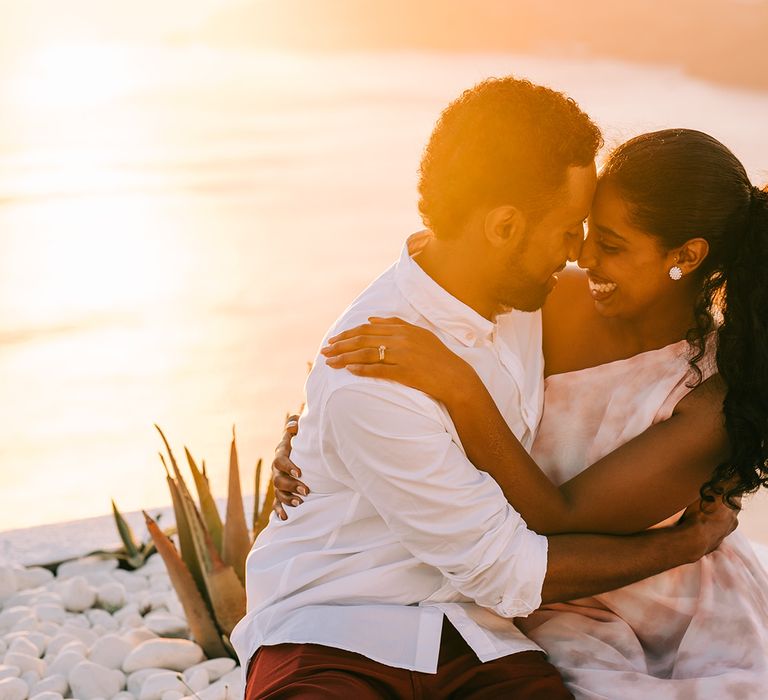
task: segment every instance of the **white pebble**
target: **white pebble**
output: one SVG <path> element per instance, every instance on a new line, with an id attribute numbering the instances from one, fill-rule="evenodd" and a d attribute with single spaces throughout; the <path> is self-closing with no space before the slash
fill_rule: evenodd
<path id="1" fill-rule="evenodd" d="M 60 625 L 64 623 L 66 619 L 66 612 L 63 607 L 63 606 L 50 603 L 36 604 L 33 609 L 36 616 L 42 622 L 52 622 Z"/>
<path id="2" fill-rule="evenodd" d="M 16 573 L 17 586 L 18 590 L 40 587 L 52 580 L 54 576 L 52 572 L 42 567 L 32 567 L 24 569 L 17 570 Z"/>
<path id="3" fill-rule="evenodd" d="M 62 626 L 71 627 L 75 627 L 81 629 L 88 629 L 91 627 L 91 623 L 88 617 L 83 612 L 75 613 L 69 612 L 66 621 Z"/>
<path id="4" fill-rule="evenodd" d="M 81 576 L 74 576 L 66 581 L 60 590 L 64 607 L 68 610 L 75 612 L 79 612 L 92 607 L 96 601 L 96 593 L 92 586 Z"/>
<path id="5" fill-rule="evenodd" d="M 161 700 L 181 700 L 183 697 L 183 693 L 178 691 L 169 690 L 162 694 Z"/>
<path id="6" fill-rule="evenodd" d="M 175 639 L 152 639 L 141 643 L 129 654 L 123 665 L 123 671 L 130 672 L 152 666 L 159 666 L 173 670 L 182 671 L 204 659 L 203 651 L 197 644 L 189 640 Z"/>
<path id="7" fill-rule="evenodd" d="M 130 593 L 147 590 L 149 584 L 148 579 L 144 576 L 135 572 L 129 572 L 121 570 L 116 570 L 113 575 L 113 578 L 123 584 L 126 591 Z"/>
<path id="8" fill-rule="evenodd" d="M 198 692 L 208 687 L 210 685 L 208 674 L 204 669 L 197 668 L 199 669 L 190 675 L 188 680 L 185 679 L 188 687 L 193 691 Z"/>
<path id="9" fill-rule="evenodd" d="M 124 606 L 126 602 L 126 591 L 124 586 L 120 583 L 112 581 L 98 587 L 97 592 L 97 601 L 105 610 L 112 611 L 118 610 Z"/>
<path id="10" fill-rule="evenodd" d="M 37 652 L 36 656 L 41 656 L 46 650 L 51 637 L 38 631 L 39 632 L 33 632 L 25 633 L 23 638 L 25 639 L 34 646 Z"/>
<path id="11" fill-rule="evenodd" d="M 6 678 L 19 677 L 21 674 L 21 670 L 18 666 L 14 666 L 6 664 L 0 664 L 0 680 Z"/>
<path id="12" fill-rule="evenodd" d="M 65 624 L 61 629 L 62 632 L 70 634 L 81 641 L 89 648 L 97 639 L 97 635 L 92 630 L 74 625 Z"/>
<path id="13" fill-rule="evenodd" d="M 55 623 L 43 621 L 38 624 L 38 632 L 52 638 L 58 634 L 60 630 L 60 626 Z"/>
<path id="14" fill-rule="evenodd" d="M 103 559 L 96 557 L 85 557 L 83 558 L 63 563 L 57 569 L 56 575 L 60 579 L 70 578 L 74 576 L 99 572 L 110 572 L 115 570 L 119 562 L 115 559 Z"/>
<path id="15" fill-rule="evenodd" d="M 137 697 L 139 696 L 143 685 L 148 678 L 156 674 L 169 672 L 168 669 L 153 667 L 138 670 L 129 674 L 127 678 L 127 690 Z"/>
<path id="16" fill-rule="evenodd" d="M 75 652 L 84 657 L 87 655 L 88 648 L 83 642 L 78 639 L 74 639 L 74 640 L 67 643 L 61 648 L 57 656 L 69 652 Z"/>
<path id="17" fill-rule="evenodd" d="M 178 677 L 178 673 L 171 671 L 166 671 L 150 675 L 142 685 L 139 700 L 161 700 L 163 693 L 169 690 L 185 691 L 185 687 Z"/>
<path id="18" fill-rule="evenodd" d="M 76 636 L 66 633 L 59 633 L 49 641 L 46 651 L 46 657 L 54 658 L 65 645 L 77 640 Z"/>
<path id="19" fill-rule="evenodd" d="M 130 643 L 134 648 L 146 640 L 157 638 L 157 635 L 146 628 L 142 626 L 128 630 L 121 635 L 124 639 Z"/>
<path id="20" fill-rule="evenodd" d="M 37 647 L 24 637 L 16 637 L 9 645 L 8 651 L 22 653 L 34 657 L 39 657 L 39 652 Z"/>
<path id="21" fill-rule="evenodd" d="M 45 691 L 31 696 L 29 700 L 63 700 L 63 696 L 61 693 L 50 691 Z"/>
<path id="22" fill-rule="evenodd" d="M 6 629 L 10 629 L 19 621 L 34 614 L 32 608 L 28 606 L 13 606 L 7 607 L 0 613 L 0 630 Z"/>
<path id="23" fill-rule="evenodd" d="M 146 560 L 144 566 L 141 567 L 141 571 L 146 574 L 159 573 L 161 572 L 167 574 L 167 570 L 162 558 L 158 553 L 154 553 Z"/>
<path id="24" fill-rule="evenodd" d="M 5 656 L 4 663 L 12 666 L 16 666 L 21 670 L 22 674 L 27 671 L 34 671 L 38 673 L 40 677 L 45 675 L 47 668 L 46 663 L 37 657 L 25 654 L 8 651 Z"/>
<path id="25" fill-rule="evenodd" d="M 0 567 L 0 601 L 3 601 L 11 597 L 18 589 L 17 579 L 14 570 L 10 567 Z"/>
<path id="26" fill-rule="evenodd" d="M 0 700 L 25 700 L 28 696 L 29 690 L 25 682 L 18 678 L 6 678 L 0 681 Z"/>
<path id="27" fill-rule="evenodd" d="M 160 636 L 165 637 L 178 637 L 188 635 L 189 629 L 186 620 L 163 612 L 152 612 L 144 616 L 144 623 L 146 627 Z"/>
<path id="28" fill-rule="evenodd" d="M 203 670 L 206 674 L 208 682 L 211 683 L 217 680 L 236 667 L 236 663 L 233 659 L 225 657 L 220 657 L 213 659 L 207 660 L 186 669 L 183 674 L 185 681 L 190 682 L 192 675 Z"/>
<path id="29" fill-rule="evenodd" d="M 36 694 L 46 692 L 54 692 L 62 695 L 66 695 L 68 691 L 68 683 L 67 679 L 64 675 L 56 673 L 57 674 L 51 674 L 34 684 L 31 688 L 30 695 L 34 696 Z"/>
<path id="30" fill-rule="evenodd" d="M 94 700 L 99 697 L 110 698 L 122 690 L 125 683 L 125 676 L 118 670 L 109 669 L 89 661 L 82 661 L 71 669 L 68 676 L 69 685 L 73 696 L 79 700 Z"/>
<path id="31" fill-rule="evenodd" d="M 95 626 L 100 626 L 104 629 L 110 631 L 114 631 L 118 629 L 119 624 L 110 613 L 105 610 L 96 608 L 86 611 L 85 614 L 93 626 L 95 632 Z"/>
<path id="32" fill-rule="evenodd" d="M 136 700 L 136 696 L 128 691 L 121 691 L 112 697 L 111 700 Z"/>
<path id="33" fill-rule="evenodd" d="M 127 604 L 113 614 L 113 618 L 120 623 L 124 619 L 129 616 L 135 614 L 139 614 L 139 606 L 133 602 Z"/>
<path id="34" fill-rule="evenodd" d="M 67 651 L 58 655 L 49 667 L 49 673 L 54 674 L 61 674 L 68 677 L 70 671 L 78 664 L 84 661 L 84 656 L 78 652 L 72 651 Z"/>
<path id="35" fill-rule="evenodd" d="M 111 669 L 121 669 L 125 659 L 132 650 L 133 646 L 130 642 L 115 634 L 107 634 L 96 641 L 90 649 L 88 656 L 91 661 Z"/>
<path id="36" fill-rule="evenodd" d="M 38 623 L 36 617 L 33 615 L 27 615 L 18 621 L 12 626 L 10 631 L 15 632 L 29 632 L 38 630 Z"/>

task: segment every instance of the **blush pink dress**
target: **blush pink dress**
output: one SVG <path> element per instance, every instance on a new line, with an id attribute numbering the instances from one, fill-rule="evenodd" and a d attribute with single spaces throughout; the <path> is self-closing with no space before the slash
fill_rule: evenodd
<path id="1" fill-rule="evenodd" d="M 518 622 L 523 631 L 546 650 L 577 699 L 626 700 L 765 700 L 768 696 L 768 579 L 745 537 L 736 531 L 714 552 L 700 560 L 606 594 L 547 607 Z M 544 413 L 532 455 L 554 481 L 560 484 L 653 425 L 669 417 L 678 401 L 689 391 L 690 372 L 687 357 L 686 341 L 592 368 L 550 376 L 546 381 Z M 711 376 L 715 366 L 710 356 L 700 364 L 704 377 Z M 674 516 L 660 526 L 678 519 Z"/>

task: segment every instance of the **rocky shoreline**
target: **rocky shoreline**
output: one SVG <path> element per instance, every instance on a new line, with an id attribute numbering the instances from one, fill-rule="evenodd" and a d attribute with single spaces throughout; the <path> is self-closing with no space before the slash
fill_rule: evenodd
<path id="1" fill-rule="evenodd" d="M 202 649 L 191 639 L 182 607 L 173 589 L 161 557 L 153 554 L 141 568 L 134 571 L 119 569 L 117 560 L 89 556 L 60 564 L 55 574 L 45 567 L 0 566 L 0 700 L 188 700 L 240 700 L 244 691 L 242 670 L 232 658 L 205 659 Z"/>

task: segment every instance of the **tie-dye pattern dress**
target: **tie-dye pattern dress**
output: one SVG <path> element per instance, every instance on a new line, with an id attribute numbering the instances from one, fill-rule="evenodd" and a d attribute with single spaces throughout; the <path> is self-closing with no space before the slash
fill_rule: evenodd
<path id="1" fill-rule="evenodd" d="M 577 699 L 644 700 L 765 700 L 768 696 L 768 579 L 745 537 L 736 531 L 714 552 L 700 560 L 606 594 L 547 607 L 518 622 L 520 627 L 549 654 Z M 687 358 L 686 341 L 592 368 L 550 376 L 546 382 L 544 413 L 532 455 L 553 480 L 560 484 L 654 424 L 669 417 L 678 401 L 688 392 L 691 376 Z M 700 366 L 706 378 L 714 369 L 711 357 Z"/>

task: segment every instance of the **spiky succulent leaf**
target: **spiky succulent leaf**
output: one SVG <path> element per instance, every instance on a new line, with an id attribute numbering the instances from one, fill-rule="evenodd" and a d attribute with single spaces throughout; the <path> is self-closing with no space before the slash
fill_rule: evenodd
<path id="1" fill-rule="evenodd" d="M 198 495 L 200 510 L 204 523 L 219 554 L 222 552 L 223 530 L 223 526 L 219 512 L 214 499 L 212 495 L 207 477 L 199 470 L 190 452 L 185 447 L 185 451 L 190 469 L 192 473 Z"/>
<path id="2" fill-rule="evenodd" d="M 130 526 L 118 509 L 114 500 L 111 501 L 113 514 L 118 532 L 126 552 L 129 557 L 135 557 L 139 552 L 139 545 L 137 544 L 135 536 Z"/>
<path id="3" fill-rule="evenodd" d="M 243 585 L 245 584 L 245 561 L 251 546 L 250 536 L 247 527 L 242 497 L 234 426 L 230 451 L 229 482 L 226 518 L 224 526 L 224 536 L 222 554 L 223 561 L 232 567 Z"/>
<path id="4" fill-rule="evenodd" d="M 272 512 L 275 499 L 274 486 L 272 479 L 268 483 L 267 491 L 265 495 L 264 502 L 261 507 L 258 518 L 253 531 L 253 539 L 255 540 L 261 532 L 267 525 Z"/>
<path id="5" fill-rule="evenodd" d="M 166 537 L 150 516 L 144 513 L 148 529 L 157 549 L 163 560 L 174 588 L 183 607 L 192 636 L 209 658 L 231 656 L 231 645 L 227 648 L 203 598 L 200 593 L 192 576 L 170 539 Z"/>

